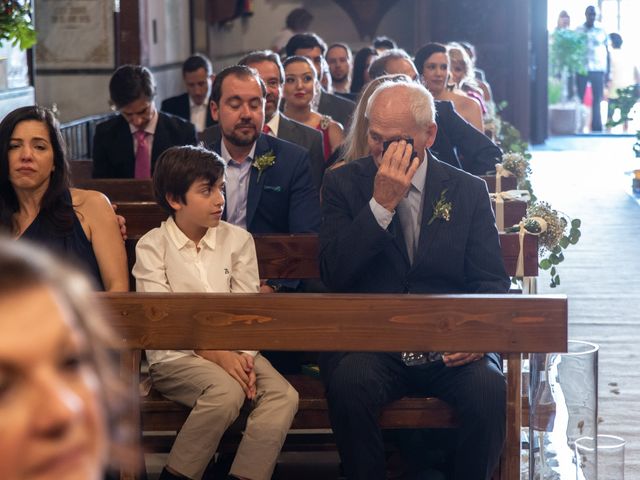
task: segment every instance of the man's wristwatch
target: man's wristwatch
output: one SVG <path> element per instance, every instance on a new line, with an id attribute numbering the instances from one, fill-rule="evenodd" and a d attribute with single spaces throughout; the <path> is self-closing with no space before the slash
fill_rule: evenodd
<path id="1" fill-rule="evenodd" d="M 266 285 L 272 288 L 273 292 L 276 293 L 277 293 L 283 290 L 283 285 L 280 283 L 269 280 L 267 280 Z"/>

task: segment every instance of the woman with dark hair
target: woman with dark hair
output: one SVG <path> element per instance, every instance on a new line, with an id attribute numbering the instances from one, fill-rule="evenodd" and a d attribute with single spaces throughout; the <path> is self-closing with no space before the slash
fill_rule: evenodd
<path id="1" fill-rule="evenodd" d="M 352 81 L 350 89 L 351 93 L 355 94 L 359 94 L 362 89 L 370 80 L 368 70 L 370 65 L 377 55 L 376 50 L 370 47 L 364 47 L 357 52 L 354 58 L 353 65 Z"/>
<path id="2" fill-rule="evenodd" d="M 454 104 L 456 112 L 478 130 L 484 132 L 482 108 L 478 102 L 464 94 L 449 90 L 448 86 L 451 78 L 450 64 L 447 47 L 438 43 L 429 43 L 419 49 L 416 53 L 414 63 L 424 86 L 430 91 L 435 100 L 450 101 Z"/>
<path id="3" fill-rule="evenodd" d="M 117 375 L 111 349 L 116 347 L 115 338 L 104 322 L 103 315 L 86 277 L 55 260 L 47 253 L 24 242 L 0 237 L 0 381 L 0 479 L 102 480 L 108 467 L 133 469 L 138 450 L 130 442 L 130 429 L 126 422 L 130 401 Z"/>
<path id="4" fill-rule="evenodd" d="M 35 105 L 16 109 L 7 115 L 0 124 L 0 229 L 14 237 L 32 240 L 67 256 L 85 269 L 102 289 L 109 291 L 128 291 L 128 276 L 126 254 L 116 217 L 107 198 L 98 192 L 70 188 L 69 169 L 64 150 L 64 146 L 58 123 L 50 110 Z"/>
<path id="5" fill-rule="evenodd" d="M 318 76 L 311 60 L 302 56 L 293 56 L 286 59 L 283 64 L 285 73 L 285 81 L 283 91 L 283 97 L 285 101 L 284 114 L 290 118 L 318 130 L 322 133 L 325 161 L 327 161 L 332 154 L 342 142 L 344 138 L 344 127 L 327 115 L 322 115 L 312 109 L 312 101 L 321 88 Z"/>

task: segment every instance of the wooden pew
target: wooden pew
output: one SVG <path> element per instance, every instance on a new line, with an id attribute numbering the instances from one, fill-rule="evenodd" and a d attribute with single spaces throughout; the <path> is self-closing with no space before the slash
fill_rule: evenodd
<path id="1" fill-rule="evenodd" d="M 295 235 L 254 235 L 260 277 L 269 279 L 284 278 L 311 279 L 320 277 L 318 261 L 319 249 L 319 242 L 316 234 L 297 234 Z M 507 273 L 511 277 L 515 276 L 520 247 L 518 233 L 499 233 L 502 255 Z M 537 236 L 525 235 L 523 247 L 524 277 L 534 277 L 538 275 L 538 247 Z M 131 235 L 125 243 L 130 273 L 135 263 L 135 247 L 139 238 Z M 135 280 L 130 276 L 131 290 L 135 288 Z"/>
<path id="2" fill-rule="evenodd" d="M 113 203 L 128 202 L 155 202 L 152 189 L 151 180 L 127 179 L 103 179 L 77 178 L 74 176 L 73 181 L 73 185 L 78 188 L 96 190 L 105 194 Z M 502 189 L 503 191 L 516 189 L 516 181 L 515 177 L 507 177 L 502 179 Z M 495 192 L 495 176 L 481 176 L 480 178 L 484 179 L 490 193 Z M 87 166 L 78 168 L 78 172 L 86 171 Z"/>
<path id="3" fill-rule="evenodd" d="M 493 295 L 376 295 L 305 294 L 285 295 L 235 294 L 129 294 L 104 294 L 111 322 L 122 342 L 122 376 L 130 381 L 131 392 L 137 396 L 139 378 L 141 349 L 231 349 L 333 351 L 420 351 L 503 352 L 507 361 L 507 439 L 500 466 L 499 478 L 503 480 L 518 479 L 520 470 L 521 388 L 521 352 L 561 352 L 567 349 L 567 300 L 565 296 Z M 406 398 L 393 403 L 383 410 L 380 420 L 381 428 L 438 428 L 455 426 L 455 411 L 438 399 Z M 143 398 L 141 411 L 136 407 L 131 413 L 131 420 L 138 428 L 168 430 L 178 428 L 188 413 L 186 409 L 163 399 Z M 326 405 L 318 379 L 297 377 L 299 381 L 311 386 L 308 390 L 300 389 L 301 401 L 293 428 L 329 428 Z M 123 472 L 121 478 L 136 479 L 134 472 Z"/>
<path id="4" fill-rule="evenodd" d="M 141 236 L 150 230 L 159 226 L 169 215 L 154 201 L 122 201 L 118 202 L 114 201 L 118 205 L 117 213 L 125 218 L 127 223 L 127 231 L 130 236 L 134 237 Z M 518 199 L 513 201 L 508 201 L 504 203 L 504 225 L 509 226 L 517 224 L 526 214 L 527 203 Z M 492 200 L 492 205 L 495 212 L 495 202 Z"/>

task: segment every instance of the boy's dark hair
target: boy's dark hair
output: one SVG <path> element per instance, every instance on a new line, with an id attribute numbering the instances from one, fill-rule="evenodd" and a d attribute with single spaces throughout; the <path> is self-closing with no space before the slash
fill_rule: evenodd
<path id="1" fill-rule="evenodd" d="M 327 45 L 319 36 L 314 33 L 298 33 L 300 34 L 293 35 L 288 42 L 285 48 L 287 57 L 295 55 L 298 49 L 309 49 L 319 47 L 323 57 L 327 49 Z"/>
<path id="2" fill-rule="evenodd" d="M 264 62 L 270 62 L 274 64 L 278 68 L 280 80 L 280 84 L 284 83 L 284 72 L 282 62 L 279 55 L 270 50 L 260 50 L 251 52 L 237 62 L 240 65 L 244 65 L 251 66 L 252 64 Z"/>
<path id="3" fill-rule="evenodd" d="M 155 97 L 156 91 L 155 81 L 151 72 L 148 68 L 140 65 L 123 65 L 116 70 L 110 79 L 109 86 L 110 97 L 113 104 L 119 109 L 142 97 L 151 100 Z"/>
<path id="4" fill-rule="evenodd" d="M 375 49 L 381 48 L 392 49 L 396 49 L 398 44 L 390 38 L 386 36 L 379 36 L 374 38 L 372 44 Z"/>
<path id="5" fill-rule="evenodd" d="M 216 77 L 212 85 L 211 100 L 219 106 L 222 95 L 222 85 L 224 80 L 229 76 L 234 76 L 242 79 L 251 78 L 255 78 L 259 84 L 261 88 L 263 98 L 266 98 L 266 86 L 256 70 L 245 65 L 233 65 L 222 70 Z"/>
<path id="6" fill-rule="evenodd" d="M 183 76 L 187 73 L 194 72 L 202 68 L 210 76 L 213 72 L 212 65 L 209 59 L 202 54 L 196 53 L 185 60 L 182 67 L 182 72 Z"/>
<path id="7" fill-rule="evenodd" d="M 154 195 L 158 204 L 173 216 L 175 212 L 165 197 L 169 196 L 176 200 L 186 204 L 186 193 L 196 180 L 204 179 L 212 186 L 225 174 L 225 163 L 219 155 L 201 146 L 175 146 L 166 150 L 161 154 L 156 163 L 153 176 Z"/>

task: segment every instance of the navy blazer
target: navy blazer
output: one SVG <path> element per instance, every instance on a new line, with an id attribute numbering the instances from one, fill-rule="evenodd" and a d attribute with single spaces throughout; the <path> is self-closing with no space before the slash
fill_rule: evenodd
<path id="1" fill-rule="evenodd" d="M 93 149 L 93 178 L 133 178 L 135 173 L 135 158 L 133 137 L 128 123 L 120 114 L 97 125 L 95 131 Z M 154 136 L 151 154 L 151 165 L 152 173 L 158 156 L 171 146 L 196 145 L 195 129 L 192 124 L 172 115 L 158 112 L 158 120 Z"/>
<path id="2" fill-rule="evenodd" d="M 258 182 L 258 169 L 251 167 L 248 191 L 246 219 L 248 231 L 255 234 L 266 233 L 318 233 L 320 225 L 320 211 L 318 191 L 313 185 L 310 172 L 308 151 L 303 148 L 268 135 L 261 134 L 256 143 L 255 158 L 271 151 L 275 156 L 275 163 L 263 171 Z M 220 155 L 221 149 L 221 139 L 213 145 L 213 150 Z M 222 218 L 226 220 L 226 209 Z"/>
<path id="3" fill-rule="evenodd" d="M 430 150 L 438 159 L 455 167 L 460 168 L 475 175 L 483 175 L 489 172 L 494 172 L 496 163 L 501 161 L 502 153 L 498 146 L 485 135 L 463 119 L 455 110 L 451 101 L 435 101 L 436 113 L 436 121 L 438 129 L 435 141 Z"/>
<path id="4" fill-rule="evenodd" d="M 189 98 L 188 92 L 183 94 L 168 98 L 162 102 L 160 110 L 167 113 L 177 116 L 189 122 L 191 121 L 191 116 Z M 207 100 L 205 104 L 207 113 L 206 114 L 206 123 L 205 128 L 217 123 L 213 120 L 209 106 L 209 101 Z"/>
<path id="5" fill-rule="evenodd" d="M 485 182 L 480 179 L 437 160 L 429 154 L 426 185 L 418 246 L 413 265 L 410 264 L 397 214 L 387 229 L 380 228 L 368 204 L 372 196 L 377 167 L 372 157 L 363 158 L 326 172 L 323 188 L 320 264 L 322 280 L 332 291 L 378 293 L 506 293 L 511 283 L 506 273 L 501 253 L 498 234 Z M 446 188 L 445 198 L 452 204 L 450 221 L 436 219 L 429 225 L 434 206 Z"/>

